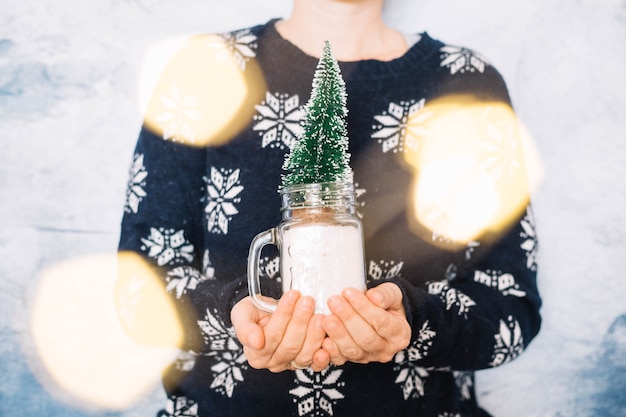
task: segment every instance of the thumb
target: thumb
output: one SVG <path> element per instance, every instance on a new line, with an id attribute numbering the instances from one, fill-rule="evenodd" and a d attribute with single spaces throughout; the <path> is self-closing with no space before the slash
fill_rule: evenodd
<path id="1" fill-rule="evenodd" d="M 389 282 L 379 285 L 367 291 L 367 296 L 371 302 L 381 308 L 386 310 L 391 309 L 396 309 L 402 307 L 402 292 L 396 284 Z"/>
<path id="2" fill-rule="evenodd" d="M 256 350 L 262 349 L 265 343 L 263 330 L 259 323 L 262 318 L 260 312 L 252 303 L 248 296 L 235 305 L 231 312 L 231 321 L 235 330 L 237 337 L 242 344 Z"/>

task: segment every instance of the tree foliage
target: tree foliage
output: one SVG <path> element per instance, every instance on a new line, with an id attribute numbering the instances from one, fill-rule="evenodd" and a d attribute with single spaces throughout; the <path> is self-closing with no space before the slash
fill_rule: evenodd
<path id="1" fill-rule="evenodd" d="M 349 164 L 348 141 L 346 121 L 347 112 L 345 83 L 341 75 L 339 66 L 331 51 L 330 43 L 326 40 L 322 56 L 319 61 L 313 79 L 311 96 L 305 107 L 305 112 L 302 122 L 303 132 L 286 158 L 283 167 L 288 173 L 283 176 L 283 186 L 327 182 L 336 182 L 349 180 L 351 172 Z"/>

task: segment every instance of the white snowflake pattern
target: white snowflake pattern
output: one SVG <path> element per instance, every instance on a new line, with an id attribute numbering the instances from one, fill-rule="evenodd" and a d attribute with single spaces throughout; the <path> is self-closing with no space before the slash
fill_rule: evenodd
<path id="1" fill-rule="evenodd" d="M 221 49 L 221 54 L 218 54 L 218 58 L 221 60 L 233 59 L 243 72 L 244 71 L 248 61 L 256 56 L 257 44 L 257 37 L 248 29 L 220 34 L 221 42 L 216 42 L 212 40 L 209 46 L 217 49 Z"/>
<path id="2" fill-rule="evenodd" d="M 458 266 L 455 264 L 449 264 L 444 274 L 446 281 L 450 281 L 454 280 L 457 276 L 458 272 Z"/>
<path id="3" fill-rule="evenodd" d="M 213 374 L 213 379 L 210 388 L 221 394 L 231 397 L 238 382 L 244 382 L 243 372 L 247 367 L 247 361 L 242 348 L 238 341 L 233 327 L 227 327 L 219 317 L 216 311 L 207 310 L 205 316 L 205 320 L 197 321 L 200 327 L 204 338 L 207 344 L 207 348 L 210 352 L 208 356 L 212 356 L 216 360 L 216 364 L 211 367 Z"/>
<path id="4" fill-rule="evenodd" d="M 358 182 L 354 181 L 355 196 L 356 200 L 357 210 L 357 216 L 362 220 L 364 216 L 362 212 L 363 207 L 365 207 L 365 201 L 362 196 L 368 191 L 364 188 L 361 188 Z"/>
<path id="5" fill-rule="evenodd" d="M 480 242 L 471 240 L 466 243 L 463 241 L 457 239 L 458 232 L 452 227 L 447 213 L 439 207 L 431 209 L 428 214 L 429 224 L 432 224 L 432 234 L 431 238 L 433 242 L 436 242 L 440 245 L 446 247 L 452 247 L 460 249 L 465 247 L 465 259 L 470 260 L 475 250 L 480 246 Z"/>
<path id="6" fill-rule="evenodd" d="M 450 287 L 447 281 L 437 281 L 428 283 L 428 293 L 435 295 L 439 295 L 442 301 L 446 302 L 446 309 L 449 310 L 454 306 L 458 309 L 458 315 L 466 317 L 471 307 L 477 305 L 470 297 L 454 288 Z"/>
<path id="7" fill-rule="evenodd" d="M 368 281 L 375 281 L 383 279 L 391 279 L 399 276 L 402 269 L 404 263 L 401 261 L 397 263 L 394 261 L 387 261 L 381 260 L 380 262 L 370 261 L 368 269 Z"/>
<path id="8" fill-rule="evenodd" d="M 345 398 L 340 389 L 346 384 L 340 380 L 343 370 L 331 366 L 320 372 L 315 372 L 309 369 L 298 370 L 295 372 L 296 376 L 295 383 L 298 386 L 289 391 L 293 397 L 293 401 L 297 404 L 298 414 L 301 417 L 321 417 L 334 415 L 333 406 L 338 401 Z"/>
<path id="9" fill-rule="evenodd" d="M 188 143 L 195 143 L 196 137 L 196 133 L 192 125 L 203 118 L 199 110 L 200 102 L 199 97 L 191 95 L 184 95 L 176 84 L 172 84 L 170 96 L 164 96 L 160 97 L 162 104 L 168 109 L 158 115 L 155 120 L 162 128 L 162 135 L 163 139 L 175 142 Z"/>
<path id="10" fill-rule="evenodd" d="M 167 284 L 166 290 L 169 292 L 174 292 L 177 298 L 180 298 L 190 290 L 194 290 L 200 282 L 208 280 L 208 278 L 201 274 L 197 269 L 187 266 L 179 266 L 167 272 L 166 278 Z"/>
<path id="11" fill-rule="evenodd" d="M 443 413 L 438 415 L 438 417 L 461 417 L 461 415 L 459 413 L 455 413 L 445 412 Z"/>
<path id="12" fill-rule="evenodd" d="M 400 371 L 395 381 L 395 383 L 402 387 L 403 395 L 405 400 L 412 398 L 418 398 L 424 395 L 424 383 L 429 375 L 428 371 L 424 368 L 408 363 L 406 363 L 404 367 L 400 369 Z"/>
<path id="13" fill-rule="evenodd" d="M 239 174 L 239 169 L 231 170 L 217 169 L 213 167 L 211 169 L 210 178 L 204 177 L 207 192 L 206 199 L 207 203 L 205 207 L 205 212 L 207 216 L 207 228 L 209 232 L 227 234 L 229 223 L 232 218 L 238 211 L 235 205 L 241 201 L 239 195 L 244 188 L 240 185 Z"/>
<path id="14" fill-rule="evenodd" d="M 194 401 L 187 398 L 183 396 L 170 396 L 167 401 L 166 408 L 158 413 L 157 417 L 198 417 L 198 404 Z"/>
<path id="15" fill-rule="evenodd" d="M 126 284 L 124 289 L 119 292 L 119 313 L 121 321 L 123 321 L 128 328 L 133 328 L 136 326 L 137 312 L 137 307 L 142 296 L 143 288 L 146 284 L 148 279 L 144 276 L 133 274 Z"/>
<path id="16" fill-rule="evenodd" d="M 520 237 L 524 240 L 520 247 L 526 252 L 526 265 L 529 270 L 533 271 L 537 271 L 538 243 L 534 216 L 532 210 L 528 207 L 525 215 L 521 222 L 521 225 L 523 230 L 520 234 Z"/>
<path id="17" fill-rule="evenodd" d="M 478 72 L 483 73 L 487 64 L 487 61 L 472 50 L 465 48 L 453 46 L 445 46 L 440 49 L 441 55 L 441 61 L 440 66 L 449 68 L 452 74 L 478 71 Z"/>
<path id="18" fill-rule="evenodd" d="M 278 148 L 283 149 L 292 149 L 297 139 L 303 132 L 303 127 L 299 124 L 304 112 L 299 103 L 299 98 L 296 94 L 290 97 L 288 94 L 272 94 L 267 91 L 265 101 L 255 107 L 259 113 L 253 117 L 256 122 L 252 130 L 258 131 L 262 139 L 262 147 Z"/>
<path id="19" fill-rule="evenodd" d="M 486 133 L 479 142 L 478 145 L 482 153 L 480 159 L 482 168 L 495 180 L 510 180 L 514 178 L 517 171 L 521 168 L 522 164 L 520 160 L 521 155 L 520 148 L 520 143 L 516 134 L 517 130 L 516 122 L 512 120 L 506 119 L 497 125 L 493 123 L 488 123 L 486 127 Z M 485 118 L 489 118 L 493 119 L 493 116 L 489 117 L 488 113 L 492 110 L 490 106 L 485 111 Z"/>
<path id="20" fill-rule="evenodd" d="M 455 381 L 455 383 L 458 388 L 460 393 L 463 400 L 471 400 L 474 384 L 473 372 L 469 372 L 455 371 L 453 374 Z"/>
<path id="21" fill-rule="evenodd" d="M 211 263 L 208 249 L 205 249 L 203 256 L 202 264 L 202 268 L 203 274 L 206 278 L 211 280 L 215 279 L 215 271 Z"/>
<path id="22" fill-rule="evenodd" d="M 437 333 L 429 327 L 429 322 L 425 321 L 419 331 L 417 339 L 404 351 L 398 353 L 405 352 L 405 360 L 412 362 L 419 360 L 427 356 Z M 399 358 L 396 356 L 396 363 L 398 363 Z"/>
<path id="23" fill-rule="evenodd" d="M 267 257 L 260 258 L 259 267 L 261 276 L 263 276 L 276 281 L 277 283 L 282 281 L 280 274 L 280 259 L 279 255 L 271 258 Z"/>
<path id="24" fill-rule="evenodd" d="M 415 362 L 427 356 L 429 351 L 432 346 L 434 337 L 436 336 L 436 332 L 431 329 L 427 320 L 420 330 L 417 338 L 408 348 L 397 353 L 394 357 L 394 371 L 399 372 L 395 381 L 402 389 L 405 400 L 411 398 L 418 398 L 424 395 L 424 382 L 429 375 L 428 370 L 422 367 L 417 366 Z"/>
<path id="25" fill-rule="evenodd" d="M 471 259 L 473 254 L 478 247 L 480 247 L 480 242 L 474 241 L 469 241 L 466 246 L 465 253 L 465 257 L 466 261 Z"/>
<path id="26" fill-rule="evenodd" d="M 425 98 L 418 101 L 413 100 L 409 102 L 401 101 L 399 104 L 391 102 L 387 111 L 380 115 L 374 117 L 378 124 L 373 125 L 374 132 L 371 137 L 378 140 L 382 147 L 383 152 L 393 151 L 394 153 L 403 152 L 406 148 L 416 152 L 419 144 L 419 139 L 427 134 L 426 130 L 421 124 L 432 114 L 424 109 L 425 103 Z"/>
<path id="27" fill-rule="evenodd" d="M 204 320 L 199 320 L 198 323 L 209 350 L 213 353 L 219 351 L 240 351 L 242 348 L 238 341 L 233 327 L 227 327 L 219 317 L 218 312 L 207 310 L 205 314 Z"/>
<path id="28" fill-rule="evenodd" d="M 474 273 L 474 281 L 476 282 L 496 289 L 505 296 L 510 295 L 518 297 L 523 297 L 527 294 L 522 290 L 521 290 L 513 275 L 509 273 L 503 273 L 499 271 L 494 271 L 490 270 L 484 271 L 476 270 Z"/>
<path id="29" fill-rule="evenodd" d="M 243 382 L 244 380 L 242 370 L 247 368 L 247 360 L 243 352 L 244 351 L 236 352 L 226 351 L 219 354 L 219 362 L 210 368 L 214 374 L 214 378 L 211 384 L 210 388 L 219 393 L 224 394 L 230 398 L 233 394 L 235 388 L 238 382 Z"/>
<path id="30" fill-rule="evenodd" d="M 183 372 L 190 372 L 195 365 L 197 357 L 197 353 L 190 351 L 180 351 L 176 359 L 175 364 L 175 368 Z"/>
<path id="31" fill-rule="evenodd" d="M 126 193 L 125 211 L 131 213 L 137 213 L 139 209 L 139 205 L 141 202 L 147 195 L 144 189 L 146 185 L 146 178 L 148 174 L 144 165 L 144 154 L 135 154 L 134 157 L 133 162 L 129 171 L 129 180 Z"/>
<path id="32" fill-rule="evenodd" d="M 453 231 L 446 213 L 438 207 L 435 209 L 431 209 L 429 218 L 432 229 L 432 234 L 431 238 L 433 242 L 436 242 L 447 246 L 456 244 L 456 241 L 453 237 Z"/>
<path id="33" fill-rule="evenodd" d="M 174 229 L 157 228 L 151 228 L 149 237 L 141 239 L 142 245 L 141 249 L 148 252 L 148 256 L 157 260 L 157 264 L 161 266 L 169 264 L 179 264 L 186 261 L 191 262 L 194 258 L 194 247 L 184 236 L 184 230 L 175 231 Z"/>
<path id="34" fill-rule="evenodd" d="M 500 322 L 499 333 L 494 336 L 496 342 L 490 366 L 495 367 L 511 361 L 522 353 L 524 349 L 523 338 L 519 322 L 511 316 L 509 316 L 506 322 L 502 320 Z"/>

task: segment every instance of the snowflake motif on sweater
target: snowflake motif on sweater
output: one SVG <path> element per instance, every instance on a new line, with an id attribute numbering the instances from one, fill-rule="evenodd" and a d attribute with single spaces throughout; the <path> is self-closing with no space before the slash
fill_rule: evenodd
<path id="1" fill-rule="evenodd" d="M 333 405 L 338 401 L 344 398 L 341 389 L 345 384 L 340 380 L 343 370 L 331 366 L 320 372 L 314 372 L 308 369 L 298 370 L 295 372 L 296 376 L 295 382 L 297 387 L 289 391 L 297 405 L 298 415 L 301 417 L 317 417 L 334 416 Z"/>
<path id="2" fill-rule="evenodd" d="M 354 182 L 355 194 L 357 206 L 357 216 L 361 219 L 363 219 L 364 213 L 363 215 L 362 209 L 365 207 L 366 203 L 363 197 L 367 192 L 368 191 L 364 188 L 360 187 L 358 182 Z"/>
<path id="3" fill-rule="evenodd" d="M 394 261 L 386 261 L 382 260 L 378 262 L 372 260 L 369 262 L 368 273 L 368 282 L 380 280 L 386 280 L 394 278 L 399 277 L 403 266 L 404 262 L 401 261 L 397 263 Z"/>
<path id="4" fill-rule="evenodd" d="M 486 65 L 486 60 L 471 50 L 466 48 L 448 45 L 441 48 L 441 61 L 440 66 L 449 68 L 452 75 L 459 73 L 472 72 L 478 71 L 478 72 L 483 73 Z"/>
<path id="5" fill-rule="evenodd" d="M 147 195 L 144 189 L 146 185 L 146 178 L 148 174 L 144 165 L 144 154 L 135 154 L 129 173 L 130 178 L 128 182 L 126 196 L 125 211 L 129 213 L 137 213 L 139 209 L 139 205 L 141 202 Z"/>
<path id="6" fill-rule="evenodd" d="M 515 174 L 522 166 L 522 161 L 519 160 L 521 153 L 519 149 L 520 145 L 517 134 L 518 127 L 515 121 L 506 120 L 497 124 L 493 123 L 489 123 L 486 127 L 487 131 L 478 144 L 480 150 L 482 155 L 480 156 L 481 168 L 496 181 L 501 180 L 507 181 L 515 178 Z M 493 109 L 489 106 L 485 111 L 484 117 L 489 117 L 488 115 Z"/>
<path id="7" fill-rule="evenodd" d="M 304 113 L 299 103 L 299 97 L 296 95 L 291 96 L 279 93 L 273 94 L 267 92 L 265 101 L 260 104 L 255 106 L 258 114 L 254 116 L 255 123 L 253 130 L 258 131 L 262 139 L 261 147 L 266 148 L 292 149 L 298 137 L 302 134 L 303 130 L 300 121 Z"/>
<path id="8" fill-rule="evenodd" d="M 162 138 L 169 141 L 194 144 L 196 140 L 196 132 L 192 126 L 204 117 L 199 110 L 200 106 L 200 98 L 196 96 L 183 94 L 177 84 L 173 83 L 171 87 L 171 92 L 169 96 L 162 96 L 160 100 L 166 110 L 159 114 L 154 120 L 162 127 Z"/>
<path id="9" fill-rule="evenodd" d="M 174 364 L 176 368 L 180 371 L 185 372 L 191 372 L 195 364 L 198 356 L 197 352 L 181 350 L 177 356 Z"/>
<path id="10" fill-rule="evenodd" d="M 212 265 L 210 258 L 210 254 L 208 249 L 205 249 L 202 260 L 202 274 L 208 279 L 215 279 L 215 270 Z"/>
<path id="11" fill-rule="evenodd" d="M 282 282 L 282 278 L 280 274 L 280 256 L 276 256 L 271 258 L 265 257 L 261 258 L 259 263 L 260 275 L 269 279 L 278 282 Z"/>
<path id="12" fill-rule="evenodd" d="M 194 247 L 184 236 L 184 230 L 179 230 L 160 228 L 151 228 L 149 236 L 140 240 L 143 243 L 142 250 L 147 251 L 150 258 L 156 259 L 158 265 L 162 266 L 170 264 L 179 264 L 186 261 L 191 262 L 194 258 Z"/>
<path id="13" fill-rule="evenodd" d="M 197 285 L 201 282 L 210 279 L 201 274 L 201 272 L 194 268 L 189 266 L 179 266 L 167 272 L 166 279 L 167 285 L 166 290 L 175 294 L 176 298 L 180 298 L 185 294 L 196 289 Z"/>
<path id="14" fill-rule="evenodd" d="M 520 237 L 524 240 L 520 247 L 526 252 L 526 265 L 529 270 L 533 271 L 537 271 L 538 243 L 535 222 L 533 213 L 531 209 L 527 207 L 526 213 L 520 224 L 524 230 L 520 233 Z"/>
<path id="15" fill-rule="evenodd" d="M 135 328 L 137 321 L 137 307 L 142 297 L 142 291 L 145 287 L 149 279 L 145 275 L 139 274 L 134 274 L 130 279 L 118 296 L 118 313 L 122 322 L 129 328 Z"/>
<path id="16" fill-rule="evenodd" d="M 406 149 L 416 151 L 419 145 L 419 138 L 427 134 L 425 129 L 422 125 L 425 120 L 430 117 L 431 113 L 424 110 L 425 103 L 425 99 L 418 100 L 402 101 L 398 103 L 391 102 L 387 111 L 374 117 L 377 123 L 373 126 L 374 132 L 371 137 L 378 140 L 382 147 L 384 153 L 391 151 L 395 153 L 402 152 Z"/>
<path id="17" fill-rule="evenodd" d="M 160 411 L 157 417 L 198 417 L 198 404 L 192 400 L 189 399 L 183 396 L 172 396 L 168 398 L 165 410 Z"/>
<path id="18" fill-rule="evenodd" d="M 501 319 L 500 324 L 499 333 L 495 335 L 495 340 L 496 342 L 490 366 L 495 367 L 509 362 L 521 354 L 524 349 L 523 339 L 519 322 L 512 317 L 508 317 L 506 322 Z"/>
<path id="19" fill-rule="evenodd" d="M 455 380 L 455 382 L 460 392 L 461 396 L 463 400 L 471 400 L 472 396 L 471 394 L 474 386 L 473 373 L 457 371 L 453 373 Z"/>
<path id="20" fill-rule="evenodd" d="M 201 329 L 210 353 L 207 355 L 214 358 L 217 363 L 211 367 L 214 378 L 211 384 L 210 388 L 231 398 L 238 382 L 244 382 L 243 371 L 248 368 L 247 361 L 243 351 L 243 348 L 238 341 L 233 327 L 227 327 L 221 319 L 216 311 L 207 310 L 205 314 L 205 319 L 197 322 Z"/>
<path id="21" fill-rule="evenodd" d="M 219 58 L 223 60 L 233 59 L 241 69 L 243 71 L 246 67 L 248 61 L 256 56 L 257 44 L 257 37 L 248 29 L 219 34 L 224 42 L 220 43 L 211 42 L 211 46 L 216 48 L 223 49 L 223 55 Z"/>
<path id="22" fill-rule="evenodd" d="M 429 377 L 429 372 L 425 368 L 418 366 L 415 362 L 427 356 L 435 338 L 436 332 L 430 329 L 428 321 L 425 321 L 420 330 L 417 339 L 406 349 L 399 352 L 394 356 L 395 370 L 398 374 L 395 383 L 399 385 L 402 389 L 405 400 L 412 397 L 416 398 L 424 395 L 424 381 Z"/>
<path id="23" fill-rule="evenodd" d="M 218 169 L 211 167 L 210 178 L 203 177 L 206 187 L 206 199 L 207 203 L 205 209 L 208 231 L 212 233 L 223 234 L 227 234 L 229 223 L 233 216 L 239 213 L 235 205 L 241 201 L 239 195 L 244 188 L 239 181 L 239 169 L 232 170 Z"/>
<path id="24" fill-rule="evenodd" d="M 489 270 L 485 271 L 480 271 L 478 270 L 474 272 L 474 281 L 496 289 L 506 296 L 510 295 L 518 297 L 524 297 L 526 294 L 519 286 L 516 282 L 512 274 L 508 273 L 503 273 L 500 271 L 493 271 Z"/>
<path id="25" fill-rule="evenodd" d="M 446 305 L 446 310 L 449 310 L 453 307 L 457 307 L 458 315 L 466 317 L 471 307 L 475 306 L 476 304 L 469 296 L 454 288 L 450 287 L 447 281 L 442 281 L 432 282 L 428 284 L 428 290 L 429 294 L 439 295 L 441 299 Z"/>

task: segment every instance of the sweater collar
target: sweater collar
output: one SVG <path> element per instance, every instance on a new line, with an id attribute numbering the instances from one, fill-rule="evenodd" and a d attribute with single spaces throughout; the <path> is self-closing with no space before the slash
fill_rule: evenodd
<path id="1" fill-rule="evenodd" d="M 414 73 L 417 66 L 428 57 L 437 52 L 442 45 L 437 41 L 431 38 L 426 32 L 421 32 L 419 40 L 412 45 L 405 54 L 391 61 L 382 61 L 373 59 L 357 61 L 339 61 L 339 65 L 346 81 L 368 80 L 392 77 L 396 78 L 408 73 Z M 310 73 L 314 70 L 318 62 L 318 58 L 308 55 L 295 45 L 281 36 L 275 27 L 275 23 L 280 19 L 272 19 L 261 27 L 260 40 L 267 48 L 267 52 L 275 56 L 275 59 L 289 63 L 290 69 Z"/>

